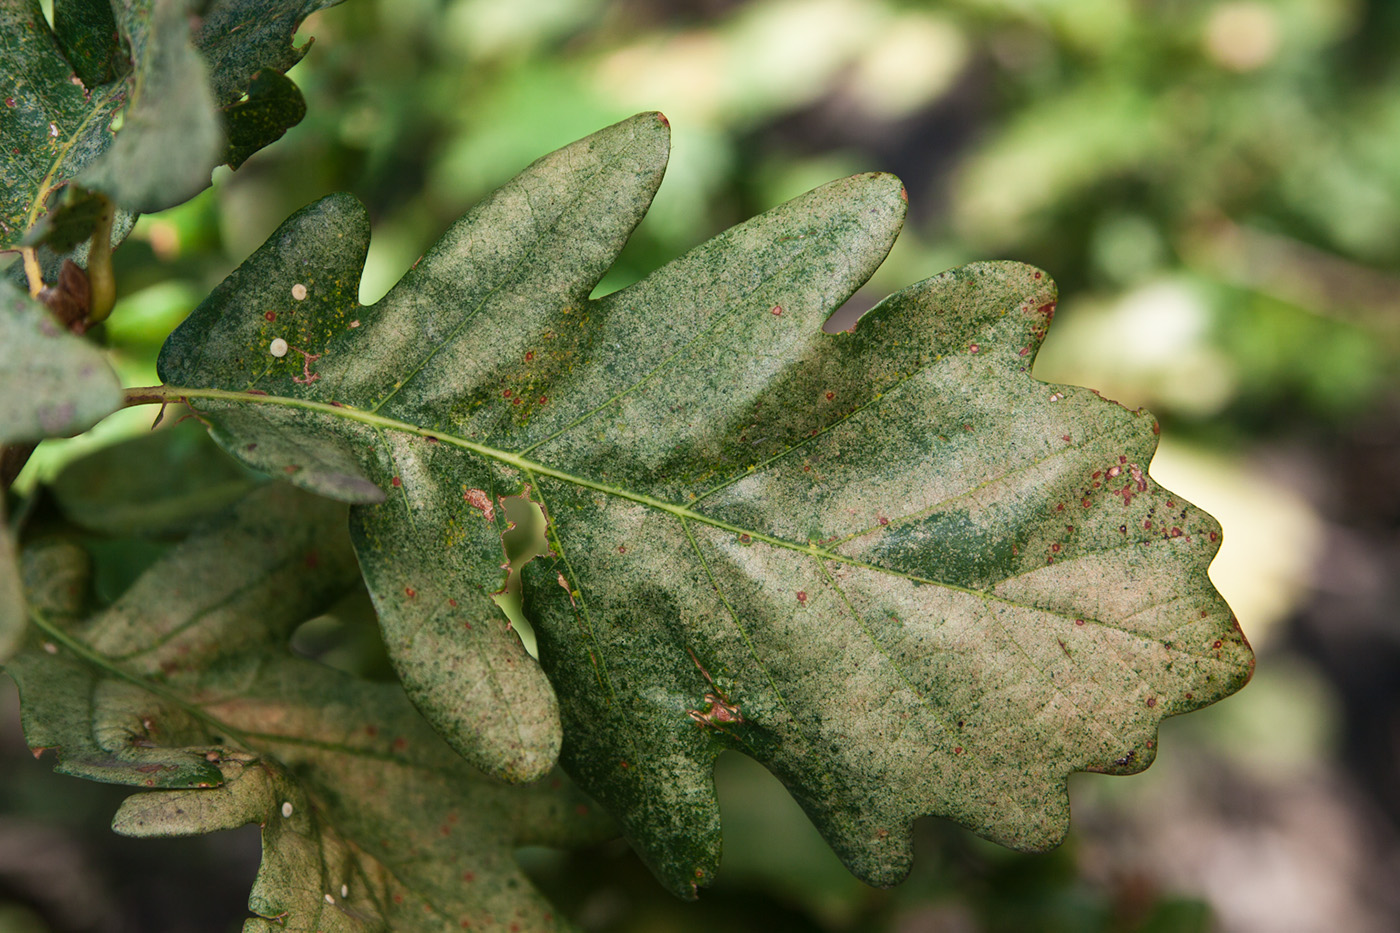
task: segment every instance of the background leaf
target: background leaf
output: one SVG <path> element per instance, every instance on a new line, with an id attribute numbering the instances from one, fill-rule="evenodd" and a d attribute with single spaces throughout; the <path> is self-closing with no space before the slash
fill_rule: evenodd
<path id="1" fill-rule="evenodd" d="M 188 0 L 145 0 L 116 7 L 115 35 L 106 36 L 101 4 L 81 0 L 60 5 L 54 14 L 57 34 L 47 25 L 37 0 L 5 0 L 0 5 L 0 52 L 9 65 L 0 76 L 0 144 L 8 155 L 0 170 L 0 248 L 15 246 L 43 212 L 51 193 L 73 178 L 108 194 L 120 208 L 138 212 L 159 210 L 185 201 L 208 184 L 211 170 L 227 157 L 218 108 L 234 104 L 248 89 L 256 72 L 265 67 L 285 72 L 305 51 L 293 48 L 289 39 L 306 15 L 337 0 L 223 0 L 204 7 L 192 33 Z M 279 115 L 284 127 L 296 121 L 289 110 Z M 250 154 L 252 141 L 245 138 L 240 161 Z M 69 81 L 74 72 L 84 83 Z"/>
<path id="2" fill-rule="evenodd" d="M 396 685 L 371 683 L 289 655 L 284 646 L 291 628 L 354 583 L 357 571 L 344 529 L 344 508 L 275 484 L 255 491 L 228 519 L 186 541 L 155 565 L 112 608 L 83 624 L 43 625 L 52 650 L 28 650 L 9 665 L 23 696 L 26 739 L 36 748 L 56 748 L 61 772 L 154 790 L 126 800 L 113 825 L 130 836 L 187 835 L 259 822 L 263 828 L 264 859 L 248 903 L 256 916 L 245 929 L 442 931 L 509 923 L 534 932 L 567 926 L 521 876 L 512 851 L 519 844 L 571 844 L 599 839 L 608 823 L 582 796 L 556 778 L 528 787 L 505 787 L 468 768 L 415 713 Z"/>
<path id="3" fill-rule="evenodd" d="M 120 444 L 104 447 L 67 465 L 52 483 L 51 489 L 63 513 L 78 527 L 115 537 L 166 538 L 187 534 L 245 495 L 259 479 L 232 461 L 209 440 L 207 432 L 197 424 L 184 423 L 155 431 Z"/>
<path id="4" fill-rule="evenodd" d="M 110 0 L 54 0 L 52 7 L 54 36 L 63 55 L 73 67 L 75 74 L 85 87 L 92 88 L 112 80 L 128 65 L 119 37 L 119 32 Z"/>
<path id="5" fill-rule="evenodd" d="M 968 265 L 887 298 L 851 335 L 826 335 L 820 325 L 879 265 L 902 222 L 905 195 L 894 177 L 872 173 L 835 182 L 725 233 L 624 291 L 587 299 L 655 188 L 666 153 L 660 122 L 643 114 L 538 161 L 459 222 L 380 304 L 362 309 L 353 297 L 365 243 L 363 214 L 336 197 L 295 215 L 174 334 L 161 355 L 162 377 L 189 392 L 231 453 L 318 491 L 366 503 L 347 475 L 391 491 L 384 505 L 355 507 L 356 546 L 398 666 L 417 703 L 467 754 L 474 733 L 443 712 L 457 658 L 428 675 L 401 632 L 458 618 L 448 586 L 495 583 L 500 496 L 528 494 L 547 514 L 554 561 L 525 567 L 525 594 L 565 722 L 562 762 L 615 815 L 665 884 L 685 896 L 716 872 L 720 827 L 710 768 L 723 748 L 743 749 L 779 775 L 852 871 L 872 884 L 893 884 L 909 870 L 913 819 L 944 814 L 1006 845 L 1040 850 L 1056 843 L 1068 827 L 1067 776 L 1074 770 L 1137 772 L 1152 760 L 1160 719 L 1216 701 L 1244 684 L 1253 666 L 1248 645 L 1204 574 L 1220 538 L 1216 523 L 1148 478 L 1156 422 L 1076 388 L 1044 385 L 1028 373 L 1055 309 L 1055 289 L 1043 272 L 1015 263 Z M 437 627 L 433 646 L 477 639 L 472 629 Z"/>
<path id="6" fill-rule="evenodd" d="M 9 282 L 0 279 L 0 345 L 6 348 L 7 363 L 0 371 L 0 397 L 6 400 L 0 408 L 0 443 L 13 443 L 75 434 L 90 427 L 122 404 L 121 386 L 99 349 L 62 328 L 47 310 Z"/>
<path id="7" fill-rule="evenodd" d="M 293 82 L 275 70 L 263 69 L 254 76 L 244 100 L 233 103 L 223 110 L 228 146 L 224 161 L 236 170 L 254 153 L 280 138 L 289 127 L 299 122 L 306 113 L 305 101 Z"/>
<path id="8" fill-rule="evenodd" d="M 77 178 L 83 185 L 107 193 L 117 205 L 138 212 L 151 212 L 183 202 L 208 185 L 210 171 L 219 163 L 224 143 L 203 61 L 190 41 L 186 0 L 148 0 L 118 10 L 118 27 L 130 49 L 134 69 L 128 87 L 121 89 L 122 123 L 100 158 L 77 173 Z M 106 116 L 95 112 L 92 117 L 105 132 Z"/>

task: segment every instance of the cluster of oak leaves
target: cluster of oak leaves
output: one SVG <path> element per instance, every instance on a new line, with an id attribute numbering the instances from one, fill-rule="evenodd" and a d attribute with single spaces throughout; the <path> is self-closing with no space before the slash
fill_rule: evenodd
<path id="1" fill-rule="evenodd" d="M 74 117 L 120 102 L 140 113 L 137 87 L 179 82 L 154 49 L 210 67 L 230 15 L 258 3 L 214 4 L 201 33 L 163 13 L 114 23 L 135 73 L 81 51 L 82 25 L 55 23 L 60 48 L 34 46 L 38 20 L 0 13 L 6 48 L 83 78 L 76 92 L 7 86 L 39 192 L 7 173 L 6 225 L 23 257 L 0 287 L 0 437 L 8 484 L 38 439 L 78 432 L 124 404 L 186 405 L 222 448 L 268 482 L 182 431 L 162 431 L 73 466 L 45 490 L 4 502 L 12 513 L 0 543 L 0 656 L 21 690 L 26 741 L 67 774 L 135 787 L 113 822 L 126 835 L 186 835 L 258 823 L 264 844 L 248 929 L 565 929 L 512 856 L 519 845 L 578 846 L 623 833 L 671 891 L 690 897 L 719 870 L 720 830 L 711 766 L 723 749 L 750 754 L 780 777 L 853 872 L 874 884 L 894 884 L 909 869 L 911 821 L 932 812 L 1022 849 L 1053 846 L 1067 826 L 1066 776 L 1074 770 L 1137 771 L 1151 761 L 1159 720 L 1216 701 L 1248 680 L 1250 650 L 1204 573 L 1220 537 L 1215 521 L 1150 481 L 1156 422 L 1078 389 L 1039 384 L 1029 369 L 1054 311 L 1054 287 L 1042 272 L 1009 262 L 946 272 L 885 299 L 850 334 L 825 335 L 820 323 L 878 267 L 900 229 L 905 195 L 896 178 L 872 173 L 835 182 L 726 232 L 624 291 L 590 297 L 659 185 L 670 145 L 665 118 L 643 113 L 542 158 L 459 221 L 381 303 L 363 308 L 355 297 L 369 233 L 363 208 L 347 196 L 330 197 L 295 214 L 173 333 L 161 357 L 162 386 L 123 390 L 86 332 L 110 309 L 110 259 L 94 243 L 119 240 L 143 198 L 110 179 L 135 176 L 145 149 L 64 136 Z M 282 24 L 244 49 L 238 81 L 215 68 L 206 87 L 232 147 L 215 156 L 236 163 L 299 117 L 280 78 L 297 16 L 270 2 Z M 295 655 L 287 646 L 297 627 L 368 592 L 400 683 L 375 682 Z M 523 601 L 539 638 L 539 662 L 526 653 L 491 596 L 501 588 L 506 497 L 525 496 L 544 514 L 548 552 L 525 567 Z M 98 562 L 95 572 L 131 578 L 112 600 L 94 597 L 92 539 L 161 541 L 163 555 L 136 574 Z"/>

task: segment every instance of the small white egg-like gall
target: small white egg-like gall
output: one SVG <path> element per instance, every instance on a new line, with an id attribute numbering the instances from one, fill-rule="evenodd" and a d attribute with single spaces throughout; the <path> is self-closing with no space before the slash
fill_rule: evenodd
<path id="1" fill-rule="evenodd" d="M 307 287 L 301 283 L 297 283 L 293 285 L 291 292 L 294 299 L 298 301 L 304 300 L 307 296 L 308 292 Z"/>
<path id="2" fill-rule="evenodd" d="M 283 803 L 281 809 L 282 816 L 285 818 L 290 818 L 293 813 L 293 804 L 289 801 Z"/>
<path id="3" fill-rule="evenodd" d="M 269 352 L 275 357 L 280 358 L 285 356 L 289 350 L 289 346 L 286 340 L 280 337 L 272 340 L 269 347 Z"/>

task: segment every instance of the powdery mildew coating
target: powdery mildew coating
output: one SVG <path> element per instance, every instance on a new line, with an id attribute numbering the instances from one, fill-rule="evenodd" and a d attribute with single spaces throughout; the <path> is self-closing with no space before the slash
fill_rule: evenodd
<path id="1" fill-rule="evenodd" d="M 1077 388 L 1038 383 L 1029 370 L 1055 310 L 1055 288 L 1043 272 L 1015 263 L 975 264 L 914 285 L 879 304 L 849 334 L 825 335 L 820 324 L 882 261 L 904 217 L 899 180 L 875 173 L 837 181 L 722 234 L 635 285 L 596 301 L 588 296 L 651 199 L 667 156 L 663 121 L 643 114 L 542 159 L 452 227 L 383 301 L 366 309 L 354 299 L 368 235 L 363 209 L 339 196 L 298 213 L 185 324 L 161 358 L 168 381 L 216 387 L 200 407 L 227 448 L 251 464 L 352 502 L 356 548 L 400 674 L 419 707 L 457 748 L 499 775 L 536 775 L 554 756 L 618 819 L 661 879 L 681 895 L 710 880 L 719 864 L 719 818 L 710 767 L 725 747 L 750 753 L 783 779 L 854 873 L 876 884 L 894 883 L 909 869 L 912 820 L 926 812 L 948 816 L 1010 846 L 1052 846 L 1067 828 L 1066 778 L 1073 770 L 1137 771 L 1153 758 L 1157 723 L 1237 690 L 1253 669 L 1249 647 L 1204 573 L 1220 539 L 1215 521 L 1150 481 L 1156 422 Z M 548 682 L 521 651 L 488 600 L 502 580 L 503 496 L 524 493 L 548 516 L 550 559 L 526 567 L 524 584 Z M 268 323 L 256 310 L 297 281 L 309 287 L 293 343 L 318 361 L 314 384 L 289 363 L 266 368 L 243 348 L 266 346 Z"/>

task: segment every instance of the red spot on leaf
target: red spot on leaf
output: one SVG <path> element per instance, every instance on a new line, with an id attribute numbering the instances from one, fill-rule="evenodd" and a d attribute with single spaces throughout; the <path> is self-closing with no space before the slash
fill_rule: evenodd
<path id="1" fill-rule="evenodd" d="M 1080 618 L 1076 618 L 1074 622 L 1075 626 L 1083 626 L 1085 623 L 1084 619 Z"/>
<path id="2" fill-rule="evenodd" d="M 957 746 L 954 750 L 954 755 L 961 755 L 964 750 L 962 746 Z"/>
<path id="3" fill-rule="evenodd" d="M 449 598 L 448 601 L 449 606 L 454 608 L 458 606 L 458 602 L 453 598 Z"/>
<path id="4" fill-rule="evenodd" d="M 781 316 L 783 312 L 783 308 L 779 305 L 775 305 L 770 309 L 770 313 L 776 316 Z"/>
<path id="5" fill-rule="evenodd" d="M 826 400 L 830 401 L 834 399 L 834 392 L 828 390 L 825 394 Z"/>
<path id="6" fill-rule="evenodd" d="M 796 595 L 797 601 L 800 603 L 805 604 L 808 598 L 808 594 L 804 591 L 798 591 Z"/>
<path id="7" fill-rule="evenodd" d="M 264 315 L 265 320 L 270 322 L 275 321 L 277 317 L 276 312 L 272 311 L 267 311 Z"/>
<path id="8" fill-rule="evenodd" d="M 416 598 L 416 590 L 410 587 L 405 587 L 404 590 L 405 595 L 410 599 Z"/>
<path id="9" fill-rule="evenodd" d="M 620 554 L 625 554 L 627 550 L 626 545 L 619 545 L 617 548 L 617 552 Z"/>
<path id="10" fill-rule="evenodd" d="M 1150 697 L 1146 699 L 1146 705 L 1149 709 L 1155 707 L 1156 703 L 1156 697 Z"/>
<path id="11" fill-rule="evenodd" d="M 533 361 L 535 355 L 533 351 L 528 351 L 525 356 L 525 360 L 528 362 Z"/>
<path id="12" fill-rule="evenodd" d="M 1218 649 L 1222 648 L 1223 642 L 1220 640 L 1215 640 L 1212 645 L 1213 649 Z"/>
<path id="13" fill-rule="evenodd" d="M 505 389 L 502 393 L 502 398 L 511 398 L 513 393 L 511 389 Z"/>
<path id="14" fill-rule="evenodd" d="M 396 475 L 392 477 L 391 483 L 393 487 L 398 488 L 402 486 L 401 478 Z"/>

